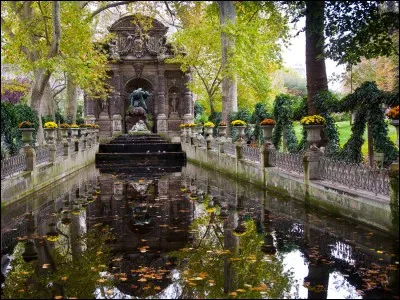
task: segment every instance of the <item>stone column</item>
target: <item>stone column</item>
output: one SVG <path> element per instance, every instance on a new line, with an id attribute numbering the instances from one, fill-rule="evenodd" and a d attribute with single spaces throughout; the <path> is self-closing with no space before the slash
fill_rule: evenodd
<path id="1" fill-rule="evenodd" d="M 168 130 L 167 125 L 167 117 L 165 113 L 165 78 L 163 74 L 162 75 L 158 75 L 158 83 L 159 87 L 158 94 L 158 107 L 159 109 L 157 119 L 157 132 L 162 133 L 167 133 Z"/>
<path id="2" fill-rule="evenodd" d="M 63 156 L 64 156 L 68 157 L 69 155 L 70 150 L 69 149 L 69 145 L 70 141 L 66 140 L 64 140 L 62 141 L 63 145 Z"/>
<path id="3" fill-rule="evenodd" d="M 183 98 L 185 110 L 184 111 L 184 123 L 189 123 L 193 122 L 194 108 L 192 95 L 191 91 L 187 88 L 187 84 L 191 81 L 191 77 L 190 73 L 185 73 L 183 78 L 184 88 L 183 94 L 184 96 Z"/>

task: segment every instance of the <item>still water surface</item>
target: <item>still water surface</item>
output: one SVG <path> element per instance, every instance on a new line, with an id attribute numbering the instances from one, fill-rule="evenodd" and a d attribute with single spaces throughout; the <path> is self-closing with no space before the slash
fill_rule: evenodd
<path id="1" fill-rule="evenodd" d="M 398 240 L 381 232 L 306 207 L 302 203 L 257 189 L 249 184 L 241 184 L 220 174 L 202 169 L 188 163 L 180 172 L 147 176 L 122 173 L 104 173 L 93 166 L 84 169 L 63 182 L 33 195 L 2 211 L 2 273 L 7 275 L 2 280 L 2 298 L 165 298 L 263 298 L 358 299 L 387 298 L 398 299 L 399 260 Z"/>

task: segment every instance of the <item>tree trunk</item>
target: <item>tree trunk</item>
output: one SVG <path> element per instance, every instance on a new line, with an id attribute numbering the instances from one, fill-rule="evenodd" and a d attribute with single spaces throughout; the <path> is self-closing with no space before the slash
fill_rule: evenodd
<path id="1" fill-rule="evenodd" d="M 51 115 L 52 118 L 55 122 L 55 102 L 53 97 L 53 93 L 49 83 L 49 81 L 45 86 L 41 100 L 41 115 L 44 116 Z"/>
<path id="2" fill-rule="evenodd" d="M 76 123 L 77 105 L 77 88 L 71 75 L 67 75 L 67 98 L 66 113 L 66 117 L 71 119 L 72 123 Z"/>
<path id="3" fill-rule="evenodd" d="M 48 83 L 50 78 L 50 73 L 44 69 L 40 69 L 34 72 L 35 76 L 34 82 L 31 93 L 31 97 L 30 107 L 38 113 L 39 122 L 39 126 L 37 134 L 37 142 L 39 145 L 43 144 L 44 138 L 44 134 L 42 125 L 41 110 L 41 100 L 43 96 L 45 87 Z"/>
<path id="4" fill-rule="evenodd" d="M 324 46 L 324 1 L 306 1 L 306 25 L 305 29 L 306 37 L 306 64 L 307 86 L 307 94 L 308 114 L 312 115 L 319 113 L 313 103 L 313 97 L 323 91 L 328 91 L 328 86 L 323 48 Z"/>
<path id="5" fill-rule="evenodd" d="M 230 69 L 230 57 L 235 47 L 235 41 L 225 33 L 221 31 L 222 57 L 222 66 L 223 76 L 221 84 L 222 88 L 222 120 L 226 122 L 228 118 L 229 113 L 237 111 L 237 74 L 227 74 L 227 70 Z M 222 27 L 228 23 L 235 23 L 236 15 L 235 9 L 233 1 L 217 1 L 219 9 L 220 23 Z"/>

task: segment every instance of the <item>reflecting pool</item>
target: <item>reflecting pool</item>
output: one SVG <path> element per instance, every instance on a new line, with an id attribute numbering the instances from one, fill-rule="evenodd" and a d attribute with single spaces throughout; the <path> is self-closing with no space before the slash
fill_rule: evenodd
<path id="1" fill-rule="evenodd" d="M 189 163 L 178 172 L 166 174 L 162 169 L 154 175 L 120 173 L 116 170 L 97 170 L 93 164 L 48 189 L 41 191 L 2 210 L 2 259 L 2 298 L 124 298 L 174 299 L 179 298 L 251 298 L 368 299 L 384 298 L 398 299 L 399 263 L 398 240 L 392 236 L 306 206 L 302 203 L 260 190 L 249 184 L 242 184 L 221 174 L 206 170 Z"/>

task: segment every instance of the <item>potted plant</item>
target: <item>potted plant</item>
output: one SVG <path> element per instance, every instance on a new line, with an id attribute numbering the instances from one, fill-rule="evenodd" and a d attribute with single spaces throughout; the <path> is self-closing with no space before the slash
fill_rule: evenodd
<path id="1" fill-rule="evenodd" d="M 399 146 L 399 105 L 398 105 L 389 110 L 390 111 L 386 114 L 387 116 L 387 117 L 391 119 L 391 123 L 396 129 L 397 133 L 396 144 L 398 148 Z"/>
<path id="2" fill-rule="evenodd" d="M 22 136 L 22 141 L 27 144 L 25 144 L 26 146 L 30 144 L 29 143 L 33 141 L 33 132 L 35 131 L 33 122 L 27 121 L 23 121 L 18 125 L 19 131 L 20 131 Z"/>
<path id="3" fill-rule="evenodd" d="M 233 120 L 231 123 L 231 125 L 235 128 L 237 128 L 239 132 L 238 131 L 239 137 L 239 141 L 242 141 L 245 135 L 246 122 L 242 120 Z"/>
<path id="4" fill-rule="evenodd" d="M 263 132 L 263 136 L 266 141 L 271 141 L 269 140 L 273 137 L 272 136 L 273 129 L 276 123 L 276 121 L 272 119 L 268 118 L 267 118 L 263 120 L 262 120 L 259 125 Z"/>
<path id="5" fill-rule="evenodd" d="M 70 129 L 70 125 L 66 123 L 61 123 L 63 124 L 60 124 L 61 135 L 63 140 L 65 141 L 68 136 L 68 130 Z"/>
<path id="6" fill-rule="evenodd" d="M 56 223 L 51 223 L 47 226 L 49 226 L 50 231 L 46 233 L 46 237 L 48 241 L 53 242 L 57 241 L 58 240 L 60 235 L 57 231 L 56 227 Z"/>
<path id="7" fill-rule="evenodd" d="M 55 132 L 58 127 L 58 126 L 55 122 L 51 121 L 44 123 L 44 129 L 46 133 L 46 140 L 50 143 L 48 144 L 52 144 L 55 138 Z"/>
<path id="8" fill-rule="evenodd" d="M 312 116 L 307 116 L 302 118 L 300 122 L 307 131 L 307 141 L 311 144 L 315 145 L 316 143 L 320 141 L 320 132 L 326 123 L 326 119 L 319 115 L 310 115 Z"/>

